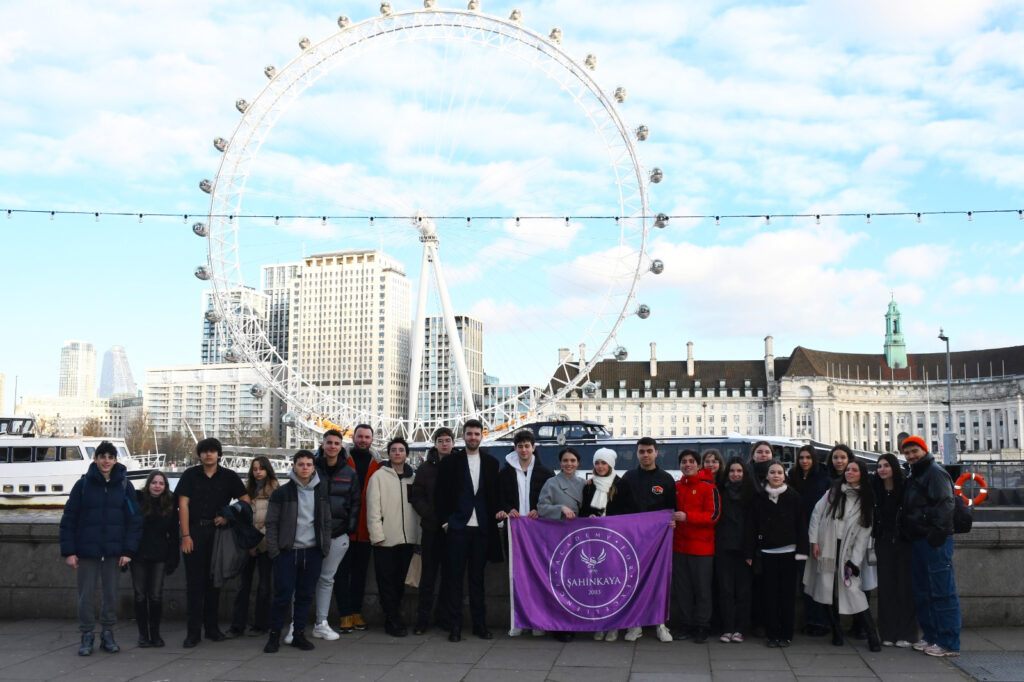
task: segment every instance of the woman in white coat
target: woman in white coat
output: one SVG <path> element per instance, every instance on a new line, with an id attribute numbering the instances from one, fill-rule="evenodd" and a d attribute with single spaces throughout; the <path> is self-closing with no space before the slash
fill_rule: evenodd
<path id="1" fill-rule="evenodd" d="M 804 577 L 805 588 L 815 601 L 831 607 L 828 611 L 833 635 L 832 643 L 837 646 L 844 645 L 839 620 L 841 614 L 851 614 L 867 633 L 869 648 L 873 651 L 880 651 L 880 643 L 862 582 L 862 570 L 866 568 L 867 548 L 871 532 L 873 503 L 865 466 L 854 459 L 846 465 L 842 478 L 836 480 L 826 495 L 816 504 L 808 529 L 812 560 L 807 561 Z"/>
<path id="2" fill-rule="evenodd" d="M 405 579 L 415 547 L 420 537 L 420 520 L 409 500 L 408 490 L 413 480 L 413 470 L 407 464 L 408 446 L 405 440 L 397 438 L 387 444 L 389 460 L 368 481 L 366 497 L 368 531 L 374 552 L 374 562 L 380 603 L 385 616 L 385 632 L 395 637 L 404 637 L 407 633 L 400 614 Z"/>

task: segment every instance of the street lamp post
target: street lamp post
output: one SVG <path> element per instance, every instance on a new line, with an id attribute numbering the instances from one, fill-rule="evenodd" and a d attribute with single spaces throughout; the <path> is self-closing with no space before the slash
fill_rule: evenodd
<path id="1" fill-rule="evenodd" d="M 954 463 L 954 454 L 957 454 L 957 435 L 954 429 L 953 420 L 951 390 L 951 362 L 949 338 L 940 326 L 940 331 L 938 336 L 939 340 L 944 341 L 946 345 L 947 385 L 947 399 L 945 403 L 947 407 L 947 427 L 943 441 L 943 463 L 949 465 Z"/>

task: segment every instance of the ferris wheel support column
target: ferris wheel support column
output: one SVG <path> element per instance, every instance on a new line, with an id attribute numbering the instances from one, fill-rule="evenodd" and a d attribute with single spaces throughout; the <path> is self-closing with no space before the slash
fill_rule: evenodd
<path id="1" fill-rule="evenodd" d="M 469 377 L 463 346 L 458 332 L 452 307 L 437 248 L 437 240 L 425 242 L 425 251 L 429 253 L 433 263 L 445 324 L 445 329 L 448 335 L 450 351 L 455 363 L 463 395 L 463 414 L 468 415 L 477 413 L 477 407 L 474 403 L 471 383 Z"/>
<path id="2" fill-rule="evenodd" d="M 421 266 L 419 283 L 416 315 L 413 326 L 410 364 L 408 422 L 411 425 L 416 423 L 422 364 L 423 344 L 423 338 L 425 327 L 426 304 L 430 263 L 428 250 L 424 248 Z M 412 433 L 408 436 L 414 437 Z"/>

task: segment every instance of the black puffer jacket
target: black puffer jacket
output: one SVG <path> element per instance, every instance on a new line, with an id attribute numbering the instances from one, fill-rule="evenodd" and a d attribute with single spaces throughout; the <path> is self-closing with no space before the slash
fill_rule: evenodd
<path id="1" fill-rule="evenodd" d="M 343 452 L 337 459 L 338 465 L 332 475 L 328 475 L 326 458 L 319 454 L 315 460 L 316 471 L 321 481 L 326 482 L 330 506 L 331 520 L 331 539 L 344 535 L 355 533 L 358 525 L 361 497 L 361 486 L 355 470 L 349 466 Z"/>
<path id="2" fill-rule="evenodd" d="M 93 461 L 84 477 L 76 482 L 69 495 L 59 526 L 61 556 L 76 555 L 80 558 L 94 558 L 135 556 L 142 534 L 142 519 L 134 487 L 126 479 L 126 467 L 118 462 L 111 470 L 109 480 L 105 479 Z"/>
<path id="3" fill-rule="evenodd" d="M 935 461 L 933 456 L 929 453 L 912 465 L 905 485 L 900 523 L 900 529 L 904 537 L 912 541 L 926 538 L 931 546 L 937 547 L 942 545 L 948 536 L 953 534 L 953 515 L 955 504 L 952 480 L 944 468 Z"/>

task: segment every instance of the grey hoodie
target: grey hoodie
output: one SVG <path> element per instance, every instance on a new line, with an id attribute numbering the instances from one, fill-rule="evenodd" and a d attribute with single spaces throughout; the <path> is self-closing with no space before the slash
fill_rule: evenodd
<path id="1" fill-rule="evenodd" d="M 298 502 L 294 548 L 299 549 L 310 548 L 317 544 L 316 533 L 314 524 L 315 502 L 315 489 L 319 482 L 319 477 L 315 471 L 306 485 L 301 484 L 296 474 L 292 471 L 289 476 L 296 487 Z"/>

